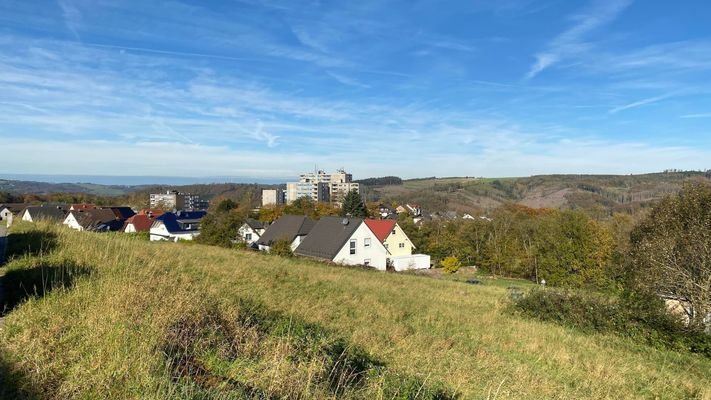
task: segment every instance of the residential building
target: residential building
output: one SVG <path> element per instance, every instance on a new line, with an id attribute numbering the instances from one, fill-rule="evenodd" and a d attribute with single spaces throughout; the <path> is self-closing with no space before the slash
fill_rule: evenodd
<path id="1" fill-rule="evenodd" d="M 188 212 L 183 211 L 175 213 L 169 212 L 155 218 L 149 231 L 151 241 L 165 241 L 192 240 L 200 234 L 200 221 L 206 215 L 206 211 L 194 211 Z"/>
<path id="2" fill-rule="evenodd" d="M 260 221 L 256 220 L 252 218 L 248 218 L 242 226 L 238 230 L 238 239 L 247 244 L 251 246 L 257 242 L 265 231 L 265 225 Z"/>
<path id="3" fill-rule="evenodd" d="M 430 256 L 421 254 L 412 254 L 416 248 L 409 238 L 399 225 L 396 220 L 378 220 L 366 219 L 364 222 L 384 246 L 388 252 L 387 261 L 387 266 L 397 271 L 416 269 L 426 269 L 430 268 Z"/>
<path id="4" fill-rule="evenodd" d="M 295 250 L 309 233 L 315 224 L 315 221 L 305 216 L 288 215 L 284 215 L 266 228 L 266 229 L 257 242 L 259 250 L 266 251 L 270 251 L 273 244 L 279 241 L 285 241 L 289 243 L 292 251 Z"/>
<path id="5" fill-rule="evenodd" d="M 275 205 L 282 205 L 286 203 L 286 191 L 282 189 L 262 189 L 262 207 L 266 206 Z"/>
<path id="6" fill-rule="evenodd" d="M 340 205 L 348 192 L 353 191 L 359 192 L 359 184 L 352 182 L 352 174 L 346 173 L 343 169 L 339 169 L 336 173 L 327 173 L 321 170 L 311 173 L 301 174 L 298 182 L 291 182 L 287 183 L 286 201 L 290 203 L 299 198 L 304 197 L 309 197 L 315 202 L 331 202 Z"/>
<path id="7" fill-rule="evenodd" d="M 73 229 L 81 231 L 91 231 L 98 232 L 119 231 L 124 226 L 125 219 L 117 217 L 113 210 L 109 208 L 103 209 L 88 209 L 81 211 L 70 211 L 63 220 L 63 224 Z"/>
<path id="8" fill-rule="evenodd" d="M 74 204 L 70 205 L 69 210 L 70 211 L 83 211 L 87 210 L 96 209 L 96 205 L 88 203 L 77 203 L 79 204 Z"/>
<path id="9" fill-rule="evenodd" d="M 5 204 L 0 204 L 0 221 L 4 223 L 7 227 L 11 226 L 14 218 L 18 215 L 25 209 L 27 205 L 23 203 L 7 203 Z"/>
<path id="10" fill-rule="evenodd" d="M 152 225 L 156 218 L 162 215 L 164 213 L 162 211 L 142 210 L 140 212 L 133 216 L 127 219 L 121 231 L 128 233 L 145 232 L 149 232 Z"/>
<path id="11" fill-rule="evenodd" d="M 154 194 L 150 194 L 150 209 L 158 209 L 180 211 L 180 210 L 193 211 L 206 210 L 209 206 L 209 201 L 200 199 L 200 196 L 188 193 L 182 193 L 174 190 L 172 191 L 167 191 L 164 193 Z"/>
<path id="12" fill-rule="evenodd" d="M 384 246 L 362 219 L 356 218 L 322 217 L 294 252 L 298 255 L 320 259 L 346 265 L 362 265 L 371 267 L 381 270 L 386 270 L 388 253 Z"/>
<path id="13" fill-rule="evenodd" d="M 64 221 L 67 207 L 65 204 L 44 204 L 37 206 L 28 206 L 20 213 L 21 217 L 21 220 L 29 222 L 36 222 L 40 220 L 48 220 L 54 222 Z"/>

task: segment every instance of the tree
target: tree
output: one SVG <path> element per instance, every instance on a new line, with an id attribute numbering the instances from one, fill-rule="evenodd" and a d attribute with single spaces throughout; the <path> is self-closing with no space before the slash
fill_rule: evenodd
<path id="1" fill-rule="evenodd" d="M 368 210 L 366 207 L 357 191 L 351 190 L 345 197 L 343 203 L 342 211 L 342 215 L 346 216 L 350 216 L 356 218 L 368 218 Z"/>
<path id="2" fill-rule="evenodd" d="M 698 182 L 686 184 L 678 195 L 665 198 L 658 204 L 631 234 L 632 251 L 631 256 L 633 268 L 631 283 L 634 287 L 648 293 L 668 295 L 672 296 L 680 301 L 689 319 L 689 326 L 694 329 L 703 329 L 705 317 L 711 313 L 711 184 Z"/>
<path id="3" fill-rule="evenodd" d="M 232 247 L 237 237 L 239 229 L 245 221 L 246 217 L 244 213 L 239 212 L 237 203 L 230 199 L 225 198 L 216 203 L 213 203 L 213 210 L 201 220 L 201 233 L 195 240 L 200 243 L 220 246 L 225 247 Z"/>
<path id="4" fill-rule="evenodd" d="M 461 263 L 457 257 L 453 256 L 449 256 L 449 257 L 444 258 L 441 263 L 444 272 L 449 273 L 454 273 L 458 271 L 462 264 Z"/>

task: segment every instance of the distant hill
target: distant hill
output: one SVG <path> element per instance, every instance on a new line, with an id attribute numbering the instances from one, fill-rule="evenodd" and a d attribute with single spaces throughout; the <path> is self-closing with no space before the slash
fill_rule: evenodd
<path id="1" fill-rule="evenodd" d="M 16 180 L 0 179 L 0 192 L 7 192 L 13 194 L 24 194 L 29 193 L 38 194 L 61 193 L 85 193 L 100 196 L 119 196 L 124 195 L 136 189 L 137 187 L 118 185 L 104 185 L 89 183 L 53 183 Z"/>
<path id="2" fill-rule="evenodd" d="M 425 210 L 432 211 L 453 210 L 463 212 L 474 212 L 491 210 L 506 202 L 511 202 L 536 208 L 558 208 L 581 209 L 603 213 L 618 212 L 634 212 L 649 206 L 666 195 L 677 192 L 685 181 L 697 179 L 702 180 L 710 180 L 711 172 L 679 171 L 636 175 L 549 175 L 515 178 L 477 178 L 467 177 L 433 178 L 406 180 L 400 185 L 377 185 L 367 186 L 362 189 L 369 201 L 378 201 L 419 204 Z"/>

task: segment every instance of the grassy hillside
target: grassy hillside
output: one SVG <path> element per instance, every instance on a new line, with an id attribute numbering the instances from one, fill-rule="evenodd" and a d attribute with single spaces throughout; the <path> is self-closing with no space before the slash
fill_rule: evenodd
<path id="1" fill-rule="evenodd" d="M 616 336 L 592 335 L 515 316 L 508 311 L 507 289 L 497 284 L 469 285 L 451 280 L 335 267 L 313 262 L 203 246 L 145 242 L 126 236 L 76 232 L 48 226 L 37 232 L 28 226 L 17 226 L 11 237 L 11 261 L 3 269 L 6 301 L 10 307 L 0 337 L 0 392 L 10 399 L 19 394 L 47 398 L 443 398 L 698 398 L 711 399 L 711 360 L 691 355 L 653 349 Z M 40 296 L 27 298 L 27 291 Z"/>
<path id="2" fill-rule="evenodd" d="M 677 192 L 685 181 L 692 179 L 709 179 L 711 174 L 699 172 L 690 171 L 636 175 L 546 175 L 521 178 L 435 178 L 407 180 L 400 185 L 386 185 L 367 188 L 370 200 L 387 200 L 416 203 L 430 211 L 456 210 L 464 212 L 487 211 L 500 205 L 505 202 L 512 202 L 536 208 L 566 208 L 592 210 L 607 213 L 616 211 L 631 212 L 647 207 L 668 194 Z"/>

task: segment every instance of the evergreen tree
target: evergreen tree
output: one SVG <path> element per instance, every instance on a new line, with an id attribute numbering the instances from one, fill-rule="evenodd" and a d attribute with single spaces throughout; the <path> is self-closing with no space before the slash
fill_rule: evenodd
<path id="1" fill-rule="evenodd" d="M 344 216 L 348 216 L 356 218 L 367 218 L 368 214 L 368 210 L 357 191 L 351 190 L 345 197 L 343 202 L 342 213 Z"/>

